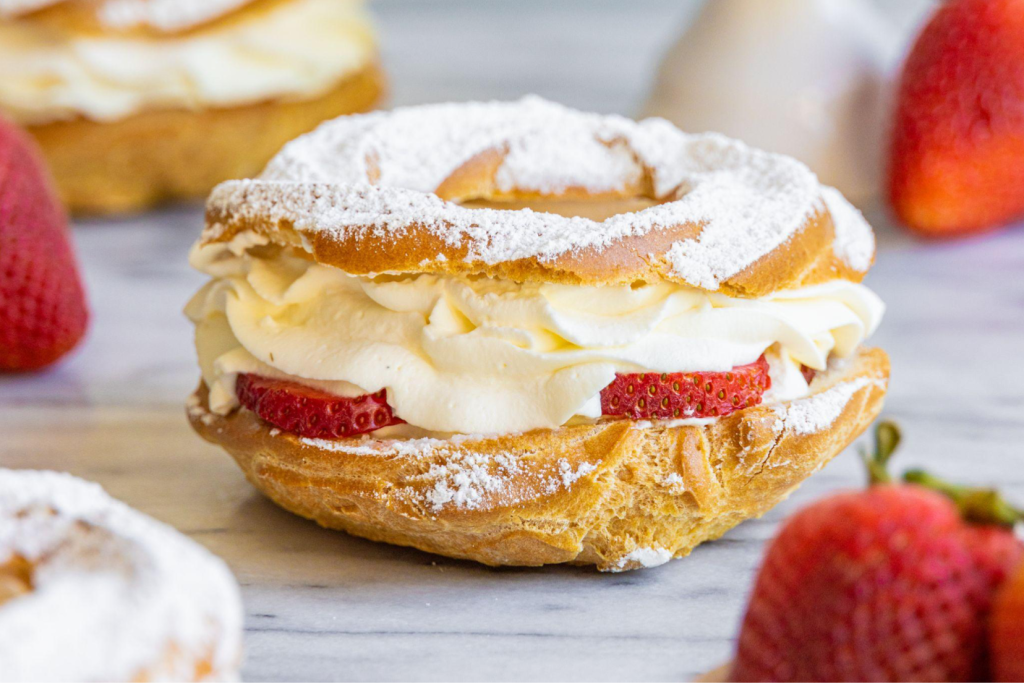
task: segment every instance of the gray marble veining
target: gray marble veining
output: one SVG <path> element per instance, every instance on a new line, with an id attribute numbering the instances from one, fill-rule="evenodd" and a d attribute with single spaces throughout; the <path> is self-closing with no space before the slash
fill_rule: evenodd
<path id="1" fill-rule="evenodd" d="M 203 278 L 187 269 L 186 253 L 201 224 L 200 208 L 190 207 L 122 220 L 85 222 L 76 231 L 95 315 L 89 340 L 72 359 L 47 374 L 0 379 L 0 463 L 7 466 L 62 469 L 99 482 L 130 504 L 183 530 L 226 559 L 242 583 L 247 612 L 245 677 L 250 680 L 683 680 L 727 660 L 732 640 L 764 544 L 787 514 L 828 492 L 862 483 L 861 469 L 853 453 L 845 453 L 766 518 L 749 522 L 683 560 L 642 572 L 611 576 L 578 569 L 494 570 L 330 533 L 278 509 L 253 492 L 229 458 L 193 435 L 184 420 L 183 400 L 197 380 L 189 326 L 179 311 Z M 947 244 L 915 242 L 874 211 L 882 251 L 868 282 L 890 307 L 875 341 L 892 354 L 893 375 L 887 413 L 903 423 L 907 440 L 900 463 L 922 465 L 965 482 L 996 483 L 1024 502 L 1024 227 L 983 238 Z M 633 2 L 538 2 L 383 0 L 377 3 L 395 104 L 488 97 L 509 98 L 532 91 L 585 109 L 631 113 L 640 103 L 658 53 L 693 8 L 673 0 Z"/>

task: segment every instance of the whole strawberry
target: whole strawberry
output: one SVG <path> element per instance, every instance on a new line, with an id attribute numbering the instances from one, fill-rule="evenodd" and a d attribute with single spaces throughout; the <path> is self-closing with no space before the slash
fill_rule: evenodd
<path id="1" fill-rule="evenodd" d="M 889 160 L 889 195 L 896 215 L 911 228 L 929 237 L 979 232 L 1024 216 L 1024 83 L 1024 0 L 950 0 L 939 9 L 918 38 L 906 62 L 899 87 Z"/>
<path id="2" fill-rule="evenodd" d="M 1015 574 L 1000 590 L 996 598 L 991 621 L 991 654 L 993 674 L 996 682 L 1024 682 L 1024 565 Z"/>
<path id="3" fill-rule="evenodd" d="M 990 492 L 955 488 L 916 472 L 907 476 L 924 484 L 892 484 L 884 473 L 884 466 L 899 440 L 898 431 L 890 424 L 880 424 L 878 454 L 870 464 L 874 484 L 865 491 L 837 494 L 802 511 L 788 521 L 767 552 L 741 630 L 732 676 L 734 681 L 985 681 L 989 676 L 987 622 L 996 590 L 1024 557 L 1024 547 L 1002 523 L 1010 523 L 1019 515 Z M 993 524 L 975 524 L 963 516 L 991 520 Z"/>
<path id="4" fill-rule="evenodd" d="M 38 369 L 54 362 L 74 347 L 85 333 L 88 316 L 83 290 L 68 235 L 66 219 L 56 199 L 48 174 L 34 145 L 27 135 L 8 122 L 0 119 L 0 371 L 22 371 Z"/>

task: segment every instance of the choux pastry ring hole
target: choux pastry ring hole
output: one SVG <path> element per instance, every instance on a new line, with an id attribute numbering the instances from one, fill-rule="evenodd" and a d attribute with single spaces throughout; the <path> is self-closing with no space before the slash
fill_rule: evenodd
<path id="1" fill-rule="evenodd" d="M 603 221 L 614 216 L 639 212 L 662 203 L 656 200 L 644 197 L 597 197 L 593 198 L 575 197 L 569 198 L 535 197 L 536 198 L 475 199 L 456 202 L 461 206 L 473 209 L 515 210 L 528 209 L 541 213 L 548 213 L 568 217 L 581 217 L 596 221 Z"/>
<path id="2" fill-rule="evenodd" d="M 650 180 L 642 177 L 633 182 L 628 182 L 616 191 L 593 193 L 585 188 L 570 187 L 555 196 L 518 189 L 502 191 L 495 187 L 494 177 L 507 155 L 501 149 L 492 149 L 475 155 L 455 170 L 437 187 L 434 194 L 442 199 L 470 209 L 487 209 L 513 211 L 525 209 L 571 218 L 580 217 L 600 222 L 617 215 L 636 213 L 654 206 L 678 199 L 678 192 L 662 198 L 657 198 Z"/>

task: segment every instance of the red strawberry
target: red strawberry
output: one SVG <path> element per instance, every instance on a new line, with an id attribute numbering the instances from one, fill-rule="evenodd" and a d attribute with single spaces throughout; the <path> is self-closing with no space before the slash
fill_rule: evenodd
<path id="1" fill-rule="evenodd" d="M 741 409 L 760 404 L 764 393 L 771 385 L 767 360 L 763 356 L 753 363 L 736 367 L 730 372 L 665 373 L 617 374 L 615 380 L 601 392 L 602 414 L 612 416 L 625 416 L 632 419 L 659 419 L 721 417 Z"/>
<path id="2" fill-rule="evenodd" d="M 1024 682 L 1024 564 L 1000 590 L 995 602 L 990 627 L 992 669 L 996 682 Z"/>
<path id="3" fill-rule="evenodd" d="M 66 219 L 58 204 L 46 170 L 32 141 L 21 130 L 0 119 L 0 371 L 21 371 L 38 369 L 54 362 L 74 347 L 82 337 L 87 325 L 88 315 L 84 294 L 67 231 Z"/>
<path id="4" fill-rule="evenodd" d="M 891 424 L 879 425 L 879 454 L 871 465 L 875 484 L 865 491 L 841 493 L 808 507 L 789 520 L 769 548 L 742 624 L 732 681 L 987 681 L 987 621 L 996 591 L 1024 556 L 1024 547 L 1008 527 L 993 524 L 971 524 L 964 515 L 1006 523 L 1018 516 L 990 492 L 951 487 L 917 472 L 906 477 L 926 485 L 877 483 L 886 461 L 898 442 L 898 433 Z"/>
<path id="5" fill-rule="evenodd" d="M 309 438 L 335 439 L 366 433 L 380 428 L 403 423 L 401 419 L 394 416 L 391 407 L 386 403 L 385 391 L 350 398 L 340 397 L 301 384 L 249 374 L 240 374 L 236 384 L 236 393 L 241 404 L 275 427 Z"/>
<path id="6" fill-rule="evenodd" d="M 898 216 L 910 227 L 927 236 L 944 236 L 982 231 L 1024 215 L 1024 81 L 1024 0 L 953 0 L 943 5 L 921 33 L 905 64 L 898 94 L 889 164 L 889 197 Z"/>
<path id="7" fill-rule="evenodd" d="M 808 384 L 812 383 L 818 372 L 814 369 L 802 364 L 801 367 L 801 373 Z"/>

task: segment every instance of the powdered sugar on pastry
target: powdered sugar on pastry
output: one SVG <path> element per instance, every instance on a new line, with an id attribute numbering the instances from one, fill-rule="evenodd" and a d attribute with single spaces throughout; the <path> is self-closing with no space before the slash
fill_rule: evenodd
<path id="1" fill-rule="evenodd" d="M 827 429 L 838 419 L 854 394 L 870 384 L 878 384 L 884 388 L 884 381 L 868 378 L 859 378 L 840 384 L 827 390 L 776 408 L 776 421 L 774 427 L 776 432 L 781 432 L 787 428 L 800 435 L 809 435 Z"/>
<path id="2" fill-rule="evenodd" d="M 875 241 L 873 231 L 859 210 L 855 207 L 834 187 L 822 186 L 822 195 L 833 221 L 835 232 L 833 247 L 835 254 L 853 269 L 864 272 L 870 268 L 875 253 Z"/>
<path id="3" fill-rule="evenodd" d="M 575 483 L 597 469 L 597 464 L 581 463 L 574 467 L 566 458 L 559 459 L 545 467 L 524 461 L 524 453 L 511 452 L 483 455 L 461 447 L 477 441 L 494 438 L 478 435 L 455 435 L 448 439 L 427 438 L 400 440 L 329 440 L 301 438 L 300 443 L 318 449 L 325 449 L 355 456 L 412 458 L 419 460 L 437 459 L 424 473 L 411 478 L 411 483 L 392 492 L 399 499 L 424 505 L 435 514 L 446 508 L 477 510 L 531 500 L 538 496 L 571 489 Z"/>
<path id="4" fill-rule="evenodd" d="M 531 482 L 526 468 L 517 454 L 481 455 L 467 452 L 451 454 L 445 463 L 432 465 L 424 478 L 434 483 L 423 496 L 435 513 L 448 506 L 465 509 L 487 508 L 488 497 L 503 505 L 532 499 L 538 494 L 553 494 L 561 489 L 570 490 L 576 481 L 596 470 L 597 465 L 584 463 L 575 468 L 565 459 L 559 460 L 555 471 L 542 477 L 540 482 Z"/>
<path id="5" fill-rule="evenodd" d="M 667 488 L 674 493 L 681 493 L 685 491 L 685 483 L 680 474 L 672 472 L 661 481 L 661 485 Z"/>
<path id="6" fill-rule="evenodd" d="M 673 554 L 670 550 L 659 547 L 638 547 L 631 552 L 621 557 L 609 571 L 612 572 L 621 572 L 627 569 L 631 569 L 637 566 L 647 568 L 656 567 L 664 564 L 673 558 Z"/>
<path id="7" fill-rule="evenodd" d="M 697 237 L 676 242 L 667 253 L 672 276 L 697 287 L 712 290 L 791 238 L 824 208 L 817 179 L 805 166 L 790 158 L 763 152 L 717 134 L 688 135 L 659 118 L 636 122 L 620 117 L 582 113 L 530 96 L 516 103 L 477 103 L 418 107 L 337 119 L 287 145 L 257 180 L 225 182 L 212 193 L 208 206 L 212 214 L 266 219 L 343 239 L 367 234 L 398 239 L 412 228 L 425 229 L 451 247 L 466 247 L 466 260 L 492 264 L 534 257 L 543 262 L 663 228 L 685 225 L 701 226 Z M 460 207 L 433 194 L 452 174 L 472 159 L 495 152 L 503 156 L 493 178 L 498 191 L 554 195 L 579 189 L 592 194 L 622 193 L 649 180 L 654 199 L 664 203 L 634 213 L 620 214 L 600 222 L 527 210 L 501 211 Z M 213 223 L 204 237 L 211 240 L 226 227 Z"/>
<path id="8" fill-rule="evenodd" d="M 486 494 L 505 494 L 511 481 L 523 471 L 516 456 L 503 454 L 492 456 L 483 456 L 476 454 L 454 454 L 445 464 L 433 464 L 425 476 L 434 481 L 433 487 L 427 491 L 426 498 L 435 512 L 450 504 L 458 508 L 478 508 Z"/>
<path id="9" fill-rule="evenodd" d="M 180 534 L 110 498 L 99 486 L 59 473 L 0 469 L 0 568 L 11 561 L 26 562 L 31 570 L 30 590 L 0 606 L 0 658 L 3 679 L 13 681 L 79 681 L 192 680 L 208 666 L 210 679 L 236 678 L 241 646 L 242 613 L 237 586 L 223 563 Z"/>

